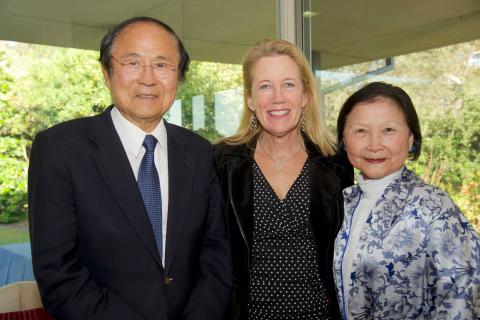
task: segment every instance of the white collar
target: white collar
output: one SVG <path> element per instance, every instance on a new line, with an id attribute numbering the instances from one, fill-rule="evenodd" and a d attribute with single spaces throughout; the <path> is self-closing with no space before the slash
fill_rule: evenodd
<path id="1" fill-rule="evenodd" d="M 114 105 L 111 111 L 112 120 L 121 140 L 126 152 L 134 155 L 138 157 L 142 149 L 143 142 L 146 135 L 151 134 L 158 140 L 158 144 L 163 152 L 167 147 L 167 134 L 165 124 L 163 118 L 152 132 L 147 133 L 126 119 Z"/>
<path id="2" fill-rule="evenodd" d="M 356 175 L 356 180 L 358 185 L 361 190 L 363 195 L 367 198 L 371 198 L 375 199 L 380 197 L 380 196 L 388 185 L 396 178 L 400 176 L 403 170 L 403 167 L 397 171 L 389 175 L 379 179 L 366 179 L 360 174 Z"/>

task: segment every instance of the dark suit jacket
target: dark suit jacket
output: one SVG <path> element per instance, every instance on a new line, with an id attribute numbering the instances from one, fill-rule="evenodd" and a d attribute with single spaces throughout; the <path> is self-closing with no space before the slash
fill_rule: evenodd
<path id="1" fill-rule="evenodd" d="M 231 260 L 224 218 L 221 212 L 217 177 L 213 168 L 211 146 L 206 140 L 182 128 L 166 123 L 168 145 L 169 185 L 169 202 L 165 265 L 164 269 L 156 247 L 153 232 L 133 173 L 126 154 L 111 119 L 110 108 L 99 116 L 74 120 L 52 127 L 37 135 L 32 147 L 29 171 L 29 217 L 34 271 L 46 309 L 58 319 L 221 319 L 225 310 L 231 285 Z"/>
<path id="2" fill-rule="evenodd" d="M 247 312 L 248 295 L 250 280 L 250 264 L 253 239 L 253 158 L 256 141 L 250 146 L 243 145 L 235 146 L 222 143 L 214 146 L 214 158 L 221 186 L 223 208 L 226 213 L 234 265 L 234 281 L 232 295 L 225 319 L 232 320 L 244 320 L 248 319 Z M 310 178 L 310 213 L 312 228 L 316 241 L 320 273 L 328 294 L 332 319 L 340 319 L 340 311 L 337 301 L 332 267 L 333 259 L 334 240 L 343 220 L 343 200 L 341 190 L 353 183 L 353 169 L 346 159 L 340 156 L 326 157 L 321 154 L 313 143 L 305 139 L 306 149 L 311 163 Z"/>

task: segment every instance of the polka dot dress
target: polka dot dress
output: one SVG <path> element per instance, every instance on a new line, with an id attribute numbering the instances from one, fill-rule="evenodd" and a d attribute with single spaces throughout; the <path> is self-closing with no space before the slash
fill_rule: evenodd
<path id="1" fill-rule="evenodd" d="M 254 178 L 254 223 L 250 291 L 248 307 L 250 320 L 287 319 L 329 319 L 326 293 L 320 278 L 315 241 L 309 219 L 309 164 L 307 160 L 298 177 L 283 200 L 279 200 L 256 163 L 253 164 Z"/>

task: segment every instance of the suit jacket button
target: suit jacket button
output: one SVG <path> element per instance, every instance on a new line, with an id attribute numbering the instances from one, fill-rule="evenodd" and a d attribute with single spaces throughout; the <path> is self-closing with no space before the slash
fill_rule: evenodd
<path id="1" fill-rule="evenodd" d="M 165 285 L 169 285 L 173 280 L 173 277 L 166 276 L 165 279 Z"/>

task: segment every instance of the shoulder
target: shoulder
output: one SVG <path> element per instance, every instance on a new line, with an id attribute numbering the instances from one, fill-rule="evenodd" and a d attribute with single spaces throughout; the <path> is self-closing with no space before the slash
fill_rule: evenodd
<path id="1" fill-rule="evenodd" d="M 225 170 L 229 170 L 242 164 L 248 165 L 253 157 L 253 149 L 252 149 L 246 145 L 231 145 L 224 142 L 221 142 L 213 145 L 213 157 L 215 166 L 218 174 L 220 175 Z"/>
<path id="2" fill-rule="evenodd" d="M 407 194 L 406 202 L 409 206 L 417 208 L 417 213 L 423 215 L 426 220 L 444 220 L 450 217 L 455 219 L 460 218 L 464 219 L 463 215 L 450 196 L 443 190 L 424 181 L 409 169 L 405 168 L 402 173 L 398 192 L 401 194 Z"/>
<path id="3" fill-rule="evenodd" d="M 354 182 L 354 173 L 353 166 L 351 165 L 345 152 L 338 152 L 334 155 L 327 158 L 334 163 L 336 175 L 340 177 L 342 184 L 342 189 L 352 186 Z"/>
<path id="4" fill-rule="evenodd" d="M 424 181 L 408 169 L 405 169 L 402 175 L 410 191 L 407 201 L 407 205 L 414 210 L 414 219 L 422 219 L 428 227 L 429 246 L 430 254 L 435 262 L 442 265 L 444 270 L 450 267 L 452 278 L 458 276 L 454 270 L 459 270 L 463 267 L 458 264 L 459 261 L 475 265 L 478 274 L 479 269 L 478 264 L 480 261 L 480 240 L 476 231 L 449 195 L 443 190 Z"/>
<path id="5" fill-rule="evenodd" d="M 247 157 L 254 151 L 247 146 L 243 144 L 241 145 L 231 145 L 224 142 L 223 142 L 218 143 L 213 145 L 213 150 L 214 158 L 217 159 L 221 159 L 227 157 L 234 157 L 232 158 L 241 157 Z"/>
<path id="6" fill-rule="evenodd" d="M 211 148 L 211 143 L 206 139 L 197 134 L 192 131 L 176 125 L 165 122 L 165 124 L 167 131 L 167 136 L 175 140 L 180 144 L 186 145 L 190 149 L 200 149 L 202 150 Z"/>
<path id="7" fill-rule="evenodd" d="M 91 136 L 92 128 L 98 120 L 100 116 L 94 116 L 92 117 L 82 118 L 68 121 L 61 123 L 38 133 L 33 140 L 30 157 L 30 162 L 33 163 L 39 162 L 52 163 L 55 161 L 80 161 L 81 157 L 89 155 L 97 149 L 97 145 Z M 106 137 L 113 135 L 114 131 L 108 132 L 104 125 L 101 124 L 103 136 Z"/>
<path id="8" fill-rule="evenodd" d="M 221 155 L 230 151 L 234 149 L 234 146 L 228 144 L 224 142 L 219 142 L 221 143 L 217 143 L 213 144 L 214 155 Z"/>
<path id="9" fill-rule="evenodd" d="M 46 140 L 53 140 L 60 144 L 63 141 L 67 142 L 73 139 L 84 138 L 88 136 L 91 127 L 94 122 L 101 119 L 101 115 L 96 115 L 98 116 L 93 116 L 75 119 L 66 121 L 55 125 L 38 133 L 35 137 L 34 142 L 40 143 Z"/>
<path id="10" fill-rule="evenodd" d="M 419 198 L 429 199 L 429 201 L 433 201 L 439 204 L 450 205 L 450 206 L 454 205 L 453 201 L 450 196 L 446 192 L 439 188 L 426 182 L 409 169 L 405 168 L 402 173 L 401 182 L 402 180 L 403 187 L 410 195 L 410 197 L 418 198 L 418 200 L 422 200 Z"/>
<path id="11" fill-rule="evenodd" d="M 215 153 L 222 154 L 241 155 L 248 154 L 251 149 L 247 146 L 245 144 L 237 145 L 232 145 L 225 142 L 214 143 L 213 148 Z"/>
<path id="12" fill-rule="evenodd" d="M 334 155 L 330 156 L 323 156 L 318 149 L 306 146 L 310 157 L 317 170 L 325 170 L 329 171 L 339 178 L 341 185 L 341 189 L 344 189 L 352 185 L 353 185 L 353 168 L 348 160 L 347 155 L 343 152 L 339 152 Z"/>

